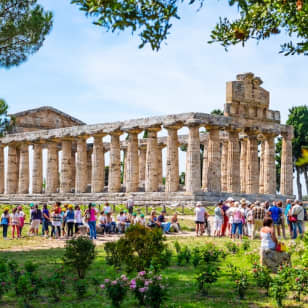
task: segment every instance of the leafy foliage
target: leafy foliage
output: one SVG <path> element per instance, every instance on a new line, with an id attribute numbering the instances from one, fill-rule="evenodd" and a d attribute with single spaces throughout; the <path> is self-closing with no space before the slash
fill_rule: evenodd
<path id="1" fill-rule="evenodd" d="M 206 295 L 208 294 L 208 290 L 211 284 L 217 281 L 219 274 L 219 268 L 217 264 L 209 263 L 203 263 L 200 267 L 199 265 L 198 272 L 196 278 L 198 286 L 199 291 Z"/>
<path id="2" fill-rule="evenodd" d="M 156 263 L 159 263 L 163 268 L 166 264 L 164 260 L 165 254 L 164 254 L 167 248 L 165 244 L 164 245 L 165 238 L 162 233 L 161 229 L 157 228 L 149 229 L 138 224 L 129 227 L 124 236 L 115 242 L 106 243 L 105 250 L 107 255 L 106 259 L 108 263 L 117 266 L 125 265 L 127 271 L 131 271 L 135 270 L 140 271 L 150 267 L 154 258 Z"/>
<path id="3" fill-rule="evenodd" d="M 27 59 L 28 55 L 32 54 L 40 49 L 44 41 L 46 36 L 50 31 L 52 27 L 52 13 L 43 9 L 40 5 L 36 4 L 38 0 L 25 0 L 21 1 L 11 0 L 2 0 L 0 3 L 0 66 L 8 68 L 12 66 L 16 66 L 23 62 Z"/>
<path id="4" fill-rule="evenodd" d="M 79 278 L 81 279 L 85 278 L 86 273 L 89 267 L 95 259 L 96 254 L 95 250 L 95 246 L 91 240 L 86 237 L 77 237 L 79 238 L 69 240 L 66 245 L 63 260 L 66 265 L 76 270 Z"/>

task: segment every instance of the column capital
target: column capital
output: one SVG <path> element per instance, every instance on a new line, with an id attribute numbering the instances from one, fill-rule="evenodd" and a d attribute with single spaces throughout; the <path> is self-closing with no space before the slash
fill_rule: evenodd
<path id="1" fill-rule="evenodd" d="M 132 129 L 128 129 L 124 131 L 130 135 L 131 134 L 138 134 L 144 130 L 140 128 L 134 128 Z"/>
<path id="2" fill-rule="evenodd" d="M 98 134 L 94 134 L 92 137 L 95 139 L 100 139 L 106 136 L 108 134 L 104 133 L 100 133 Z"/>
<path id="3" fill-rule="evenodd" d="M 124 132 L 120 130 L 116 130 L 109 133 L 110 136 L 117 136 L 118 137 L 122 135 L 123 133 Z"/>
<path id="4" fill-rule="evenodd" d="M 156 133 L 161 130 L 161 126 L 159 125 L 155 125 L 157 126 L 153 126 L 145 127 L 144 131 L 145 130 L 149 132 L 156 132 Z"/>
<path id="5" fill-rule="evenodd" d="M 182 128 L 183 127 L 183 123 L 181 122 L 182 123 L 177 123 L 167 124 L 163 126 L 165 129 L 170 130 L 168 129 L 173 130 L 178 130 Z"/>
<path id="6" fill-rule="evenodd" d="M 204 126 L 208 132 L 216 130 L 220 130 L 223 129 L 219 126 L 215 125 L 206 125 Z"/>

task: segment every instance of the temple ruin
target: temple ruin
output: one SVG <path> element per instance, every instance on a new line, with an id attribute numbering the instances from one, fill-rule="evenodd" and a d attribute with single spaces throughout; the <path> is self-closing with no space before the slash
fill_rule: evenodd
<path id="1" fill-rule="evenodd" d="M 16 124 L 14 131 L 1 138 L 0 155 L 0 203 L 9 203 L 52 202 L 57 200 L 69 203 L 103 202 L 120 203 L 132 195 L 138 204 L 168 204 L 176 202 L 187 204 L 199 201 L 209 202 L 228 197 L 265 200 L 277 198 L 284 199 L 293 195 L 292 144 L 293 130 L 291 126 L 280 124 L 280 112 L 269 109 L 269 92 L 261 87 L 262 81 L 251 73 L 237 75 L 236 81 L 226 82 L 226 102 L 224 108 L 224 116 L 212 115 L 205 113 L 186 113 L 137 119 L 120 122 L 86 125 L 81 121 L 50 107 L 44 107 L 15 114 Z M 282 137 L 282 149 L 280 187 L 280 195 L 276 194 L 275 137 Z M 186 170 L 185 183 L 180 184 L 179 163 L 179 146 L 186 147 Z M 166 148 L 165 175 L 163 183 L 163 163 L 162 148 Z M 183 127 L 188 128 L 188 135 L 179 135 L 177 131 Z M 158 137 L 158 132 L 166 129 L 167 137 Z M 105 156 L 109 154 L 109 167 L 106 173 Z M 43 150 L 47 151 L 46 167 L 43 161 Z M 110 136 L 110 142 L 103 141 L 105 136 Z M 32 152 L 32 164 L 29 157 L 29 148 Z M 120 136 L 128 134 L 125 140 L 120 140 Z M 121 161 L 121 150 L 124 158 L 124 165 Z M 43 167 L 47 176 L 43 180 Z M 144 137 L 138 137 L 145 132 Z M 202 144 L 203 151 L 199 152 Z"/>

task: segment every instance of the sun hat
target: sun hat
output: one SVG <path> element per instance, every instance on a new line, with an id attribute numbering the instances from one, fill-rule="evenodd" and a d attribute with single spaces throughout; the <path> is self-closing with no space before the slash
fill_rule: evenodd
<path id="1" fill-rule="evenodd" d="M 6 207 L 5 206 L 4 211 L 9 211 L 9 209 L 10 208 Z"/>
<path id="2" fill-rule="evenodd" d="M 242 203 L 247 203 L 247 202 L 245 198 L 243 198 L 239 201 Z"/>
<path id="3" fill-rule="evenodd" d="M 229 202 L 233 202 L 235 200 L 231 197 L 228 197 L 227 200 Z"/>
<path id="4" fill-rule="evenodd" d="M 69 209 L 72 209 L 73 207 L 72 203 L 71 205 L 70 203 L 68 206 Z"/>
<path id="5" fill-rule="evenodd" d="M 132 216 L 137 216 L 137 214 L 135 213 L 133 213 Z"/>
<path id="6" fill-rule="evenodd" d="M 140 217 L 143 218 L 144 218 L 144 214 L 141 214 Z"/>

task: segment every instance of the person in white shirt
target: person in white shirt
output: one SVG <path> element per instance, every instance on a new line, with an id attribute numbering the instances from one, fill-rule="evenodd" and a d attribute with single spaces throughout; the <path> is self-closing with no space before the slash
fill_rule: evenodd
<path id="1" fill-rule="evenodd" d="M 106 215 L 109 213 L 112 213 L 112 211 L 111 207 L 107 201 L 103 209 L 103 210 Z"/>
<path id="2" fill-rule="evenodd" d="M 74 214 L 75 230 L 75 234 L 79 234 L 79 226 L 83 225 L 82 216 L 82 214 L 79 206 L 77 204 L 74 209 Z"/>
<path id="3" fill-rule="evenodd" d="M 121 211 L 119 215 L 117 217 L 117 226 L 118 228 L 121 233 L 124 233 L 125 229 L 126 221 L 126 216 L 125 216 L 123 211 Z"/>
<path id="4" fill-rule="evenodd" d="M 298 201 L 295 201 L 295 205 L 292 207 L 291 212 L 292 217 L 297 220 L 292 222 L 293 235 L 293 239 L 297 238 L 297 228 L 301 238 L 302 238 L 304 233 L 303 231 L 304 215 L 304 210 L 303 206 L 300 205 Z"/>
<path id="5" fill-rule="evenodd" d="M 105 232 L 107 221 L 107 219 L 104 211 L 103 210 L 100 214 L 100 215 L 98 219 L 99 227 L 102 228 L 102 234 L 106 233 Z"/>
<path id="6" fill-rule="evenodd" d="M 144 226 L 146 225 L 146 221 L 144 215 L 145 214 L 140 214 L 139 220 L 138 223 Z"/>
<path id="7" fill-rule="evenodd" d="M 205 212 L 206 213 L 205 209 L 202 205 L 201 202 L 199 202 L 196 204 L 195 213 L 195 218 L 196 230 L 196 234 L 198 237 L 200 233 L 201 236 L 204 232 Z"/>

